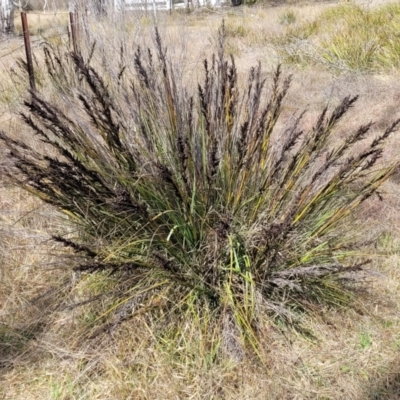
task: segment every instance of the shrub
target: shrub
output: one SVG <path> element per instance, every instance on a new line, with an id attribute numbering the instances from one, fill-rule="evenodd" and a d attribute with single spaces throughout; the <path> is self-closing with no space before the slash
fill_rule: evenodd
<path id="1" fill-rule="evenodd" d="M 347 304 L 351 291 L 350 276 L 357 280 L 357 273 L 368 260 L 359 250 L 364 244 L 361 236 L 351 228 L 359 205 L 376 192 L 396 166 L 374 169 L 382 151 L 382 145 L 398 126 L 399 119 L 366 146 L 359 146 L 371 127 L 369 122 L 348 135 L 340 145 L 329 145 L 338 123 L 354 104 L 357 97 L 345 97 L 334 110 L 324 109 L 312 129 L 305 131 L 301 128 L 303 113 L 298 116 L 290 127 L 280 131 L 277 125 L 292 78 L 282 78 L 281 67 L 277 68 L 269 89 L 259 66 L 251 69 L 245 87 L 239 85 L 234 59 L 224 57 L 224 30 L 220 30 L 217 55 L 204 62 L 204 77 L 196 88 L 183 84 L 156 31 L 154 51 L 137 48 L 130 66 L 122 47 L 118 71 L 106 66 L 96 68 L 79 54 L 61 55 L 47 47 L 45 51 L 47 71 L 59 95 L 59 105 L 34 92 L 26 102 L 22 119 L 54 155 L 28 146 L 1 131 L 1 139 L 8 146 L 11 165 L 6 172 L 14 182 L 66 214 L 76 232 L 53 237 L 81 257 L 75 269 L 84 273 L 113 274 L 113 284 L 104 284 L 113 299 L 108 312 L 98 319 L 110 330 L 130 315 L 143 312 L 155 313 L 164 319 L 174 322 L 211 315 L 226 348 L 236 351 L 241 338 L 255 345 L 259 323 L 265 314 L 291 322 L 298 310 L 310 310 L 317 304 Z M 75 117 L 67 115 L 72 108 Z M 69 107 L 64 112 L 62 102 Z"/>

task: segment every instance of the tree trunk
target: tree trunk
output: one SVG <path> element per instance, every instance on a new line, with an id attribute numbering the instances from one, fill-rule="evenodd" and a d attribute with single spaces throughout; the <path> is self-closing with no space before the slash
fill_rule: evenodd
<path id="1" fill-rule="evenodd" d="M 13 1 L 11 0 L 0 0 L 0 33 L 3 34 L 8 34 L 13 33 L 14 29 L 14 8 Z"/>

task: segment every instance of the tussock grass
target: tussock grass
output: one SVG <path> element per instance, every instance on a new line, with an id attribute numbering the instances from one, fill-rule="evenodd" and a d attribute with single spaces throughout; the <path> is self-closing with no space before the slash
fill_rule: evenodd
<path id="1" fill-rule="evenodd" d="M 365 139 L 372 124 L 367 123 L 347 135 L 341 144 L 329 147 L 331 137 L 341 119 L 352 107 L 358 97 L 346 97 L 331 111 L 326 107 L 310 130 L 301 130 L 302 112 L 280 133 L 276 128 L 290 83 L 291 77 L 283 78 L 279 66 L 268 89 L 260 66 L 251 69 L 245 86 L 239 85 L 234 59 L 224 57 L 225 31 L 220 29 L 217 54 L 204 62 L 203 78 L 196 90 L 182 82 L 156 31 L 155 50 L 136 48 L 131 65 L 122 45 L 117 63 L 94 67 L 90 63 L 96 50 L 94 44 L 85 57 L 80 54 L 64 55 L 46 46 L 44 51 L 47 71 L 64 104 L 74 108 L 74 118 L 38 94 L 32 93 L 21 115 L 24 122 L 57 155 L 41 152 L 2 132 L 1 139 L 10 150 L 11 166 L 5 167 L 8 177 L 31 193 L 68 215 L 75 232 L 52 238 L 75 252 L 79 260 L 75 270 L 85 273 L 109 273 L 113 278 L 92 299 L 107 304 L 106 312 L 96 308 L 85 317 L 94 337 L 105 331 L 111 331 L 132 315 L 150 313 L 162 321 L 161 335 L 167 334 L 166 342 L 176 343 L 187 320 L 198 320 L 200 328 L 209 317 L 215 326 L 206 330 L 210 345 L 206 353 L 226 352 L 239 361 L 244 357 L 243 343 L 248 342 L 257 350 L 257 337 L 265 314 L 293 325 L 301 311 L 314 309 L 319 304 L 346 305 L 351 297 L 351 283 L 368 260 L 362 238 L 348 228 L 359 206 L 378 191 L 397 165 L 376 168 L 384 143 L 397 128 L 399 120 L 394 121 L 385 131 L 360 149 L 358 144 Z"/>
<path id="2" fill-rule="evenodd" d="M 61 247 L 49 239 L 53 235 L 77 240 L 81 244 L 83 229 L 71 226 L 70 216 L 61 217 L 53 209 L 25 191 L 11 188 L 4 174 L 6 148 L 1 144 L 0 198 L 0 397 L 6 399 L 110 398 L 114 399 L 239 398 L 259 399 L 314 398 L 350 399 L 397 398 L 398 389 L 399 307 L 399 203 L 398 170 L 379 189 L 384 201 L 374 194 L 362 203 L 348 224 L 364 243 L 376 243 L 362 256 L 373 260 L 355 278 L 364 284 L 350 287 L 358 291 L 350 309 L 309 302 L 313 313 L 307 315 L 294 308 L 288 307 L 300 329 L 294 331 L 265 309 L 260 312 L 256 327 L 258 360 L 239 342 L 239 352 L 229 351 L 221 338 L 221 321 L 214 309 L 194 308 L 201 303 L 194 295 L 186 308 L 176 308 L 171 312 L 163 306 L 149 310 L 143 300 L 136 309 L 126 309 L 125 319 L 118 320 L 118 308 L 124 300 L 132 278 L 129 271 L 110 274 L 108 270 L 91 273 L 72 271 L 72 265 L 87 262 L 87 258 L 71 258 L 72 248 Z M 338 77 L 311 66 L 296 71 L 274 130 L 274 138 L 291 125 L 294 110 L 309 108 L 300 125 L 306 134 L 312 130 L 324 105 L 329 101 L 331 112 L 349 92 L 361 94 L 353 110 L 345 115 L 331 135 L 326 148 L 334 147 L 366 121 L 375 120 L 364 141 L 360 141 L 350 153 L 362 152 L 397 116 L 399 83 L 394 75 L 343 74 Z M 168 43 L 168 55 L 180 63 L 178 76 L 197 98 L 193 80 L 204 75 L 196 62 L 209 52 L 210 39 L 204 40 L 217 24 L 215 16 L 203 15 L 200 22 L 192 16 L 173 15 L 167 27 L 162 26 L 163 42 Z M 142 50 L 150 46 L 156 58 L 152 41 L 138 31 L 136 27 L 147 28 L 147 23 L 126 18 L 127 26 L 112 35 L 113 30 L 104 20 L 96 21 L 96 46 L 90 64 L 106 82 L 111 93 L 118 93 L 113 78 L 121 71 L 120 44 L 125 39 L 130 52 L 137 48 L 131 44 L 143 39 Z M 240 72 L 257 58 L 267 61 L 263 34 L 283 28 L 278 21 L 284 10 L 278 8 L 232 18 L 231 24 L 246 27 L 246 36 L 227 37 L 227 49 L 236 42 L 239 57 L 235 61 L 240 91 L 247 78 Z M 51 57 L 60 56 L 71 82 L 71 90 L 64 94 L 62 78 L 53 85 L 45 74 L 41 96 L 73 120 L 78 116 L 103 143 L 81 109 L 77 96 L 80 92 L 91 95 L 84 80 L 73 80 L 75 67 L 67 51 L 53 49 Z M 62 159 L 57 151 L 44 143 L 26 127 L 8 120 L 0 127 L 41 154 Z M 391 136 L 379 163 L 389 163 L 397 158 L 398 138 L 396 134 Z M 184 29 L 189 62 L 175 49 Z M 299 21 L 316 12 L 317 6 L 295 9 Z M 269 98 L 273 75 L 267 70 L 265 101 Z M 134 68 L 126 62 L 124 77 L 137 78 Z M 35 50 L 41 70 L 45 72 L 43 56 Z M 93 247 L 110 244 L 99 237 Z M 83 57 L 86 62 L 91 50 L 83 47 Z M 102 334 L 101 328 L 120 322 Z M 97 336 L 90 340 L 83 339 L 97 331 Z M 125 119 L 129 113 L 121 101 Z M 255 34 L 258 28 L 261 33 L 257 41 Z M 115 56 L 103 58 L 103 52 Z M 366 283 L 369 291 L 360 291 Z"/>

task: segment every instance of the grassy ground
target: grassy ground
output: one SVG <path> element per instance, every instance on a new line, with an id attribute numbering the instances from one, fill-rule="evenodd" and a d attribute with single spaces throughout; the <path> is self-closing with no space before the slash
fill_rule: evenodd
<path id="1" fill-rule="evenodd" d="M 400 395 L 400 272 L 400 170 L 385 184 L 382 201 L 373 196 L 364 204 L 359 224 L 367 239 L 376 239 L 376 254 L 366 276 L 367 284 L 352 309 L 326 309 L 304 317 L 303 325 L 314 337 L 268 323 L 263 329 L 261 360 L 250 355 L 242 362 L 227 360 L 216 362 L 206 350 L 196 320 L 180 332 L 180 346 L 171 348 L 168 341 L 152 334 L 158 322 L 141 315 L 124 323 L 110 335 L 102 335 L 93 340 L 84 340 L 83 333 L 97 318 L 90 303 L 72 311 L 67 305 L 101 291 L 111 278 L 89 276 L 75 285 L 76 276 L 68 268 L 68 262 L 48 239 L 63 230 L 63 220 L 54 210 L 9 184 L 0 171 L 0 397 L 7 399 L 277 399 L 398 399 Z M 315 19 L 325 8 L 333 8 L 334 4 L 295 4 L 290 6 L 249 8 L 159 16 L 159 24 L 168 46 L 182 65 L 182 72 L 188 80 L 195 78 L 202 59 L 216 39 L 216 31 L 224 15 L 228 34 L 228 51 L 236 56 L 239 70 L 244 71 L 260 59 L 270 75 L 273 66 L 281 59 L 272 39 L 287 33 L 288 27 Z M 347 94 L 360 94 L 360 100 L 338 135 L 369 120 L 376 121 L 371 136 L 398 116 L 400 86 L 397 70 L 353 72 L 332 70 L 324 64 L 291 64 L 283 65 L 295 77 L 284 112 L 287 116 L 307 106 L 310 112 L 303 124 L 311 126 L 326 103 L 335 104 Z M 0 111 L 1 127 L 30 143 L 36 143 L 34 138 L 27 136 L 14 114 L 26 88 L 17 84 L 10 69 L 21 55 L 21 37 L 0 45 L 1 76 Z M 140 33 L 151 29 L 152 22 L 149 16 L 129 20 L 129 34 L 132 39 L 147 40 Z M 50 21 L 40 32 L 56 45 L 68 40 L 63 36 L 54 37 L 54 28 L 63 24 Z M 108 24 L 102 22 L 98 27 L 108 41 L 106 45 L 118 47 L 118 38 Z M 398 159 L 399 134 L 392 138 L 383 158 Z"/>

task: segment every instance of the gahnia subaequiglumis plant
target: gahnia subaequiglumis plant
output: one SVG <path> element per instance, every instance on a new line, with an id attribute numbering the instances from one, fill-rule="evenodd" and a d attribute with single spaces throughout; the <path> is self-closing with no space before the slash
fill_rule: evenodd
<path id="1" fill-rule="evenodd" d="M 186 316 L 210 312 L 225 342 L 247 339 L 254 345 L 261 316 L 271 314 L 290 321 L 297 309 L 305 310 L 315 303 L 342 304 L 348 300 L 351 287 L 347 282 L 368 261 L 358 252 L 362 244 L 349 226 L 359 205 L 374 193 L 390 175 L 395 166 L 375 168 L 385 141 L 397 128 L 399 119 L 368 145 L 358 146 L 370 130 L 369 123 L 348 134 L 341 144 L 332 145 L 332 136 L 338 123 L 354 104 L 356 97 L 345 97 L 333 111 L 324 109 L 312 129 L 301 130 L 303 113 L 279 133 L 276 128 L 291 79 L 282 77 L 281 69 L 277 68 L 269 89 L 259 66 L 251 69 L 245 86 L 239 85 L 234 59 L 225 57 L 223 26 L 220 31 L 217 55 L 204 62 L 204 78 L 196 88 L 183 84 L 156 31 L 155 51 L 136 49 L 132 65 L 121 62 L 118 71 L 96 69 L 79 54 L 63 56 L 46 47 L 45 56 L 49 76 L 65 103 L 74 108 L 74 117 L 34 92 L 25 103 L 24 121 L 55 155 L 49 156 L 1 132 L 1 140 L 10 148 L 8 174 L 16 183 L 68 215 L 76 233 L 53 238 L 81 255 L 77 270 L 87 273 L 108 271 L 121 278 L 105 327 L 113 327 L 134 310 Z"/>

